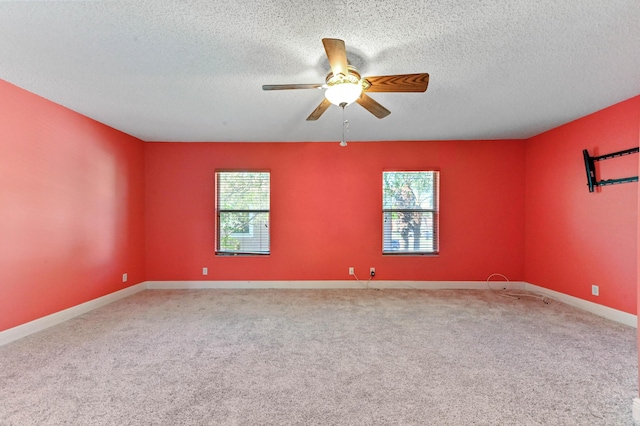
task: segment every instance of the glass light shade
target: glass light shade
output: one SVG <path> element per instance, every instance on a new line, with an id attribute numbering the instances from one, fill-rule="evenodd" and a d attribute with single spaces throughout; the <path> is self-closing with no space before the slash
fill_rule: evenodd
<path id="1" fill-rule="evenodd" d="M 325 94 L 326 99 L 333 104 L 339 106 L 343 103 L 349 105 L 359 98 L 362 92 L 362 87 L 360 84 L 347 82 L 339 83 L 332 85 L 326 89 Z"/>

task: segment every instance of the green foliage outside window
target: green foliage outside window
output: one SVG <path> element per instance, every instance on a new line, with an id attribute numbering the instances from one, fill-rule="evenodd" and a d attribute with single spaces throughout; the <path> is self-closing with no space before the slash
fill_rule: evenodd
<path id="1" fill-rule="evenodd" d="M 437 253 L 438 173 L 437 171 L 423 171 L 419 172 L 383 172 L 383 252 L 391 254 L 410 253 Z"/>

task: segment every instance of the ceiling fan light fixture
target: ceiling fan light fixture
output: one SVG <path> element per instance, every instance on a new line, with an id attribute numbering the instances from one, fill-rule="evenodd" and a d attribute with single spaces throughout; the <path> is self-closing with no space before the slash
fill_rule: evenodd
<path id="1" fill-rule="evenodd" d="M 343 104 L 349 105 L 355 101 L 361 96 L 362 90 L 362 85 L 358 83 L 343 82 L 341 83 L 337 83 L 327 88 L 325 92 L 325 96 L 328 101 L 337 106 L 341 106 Z"/>
<path id="2" fill-rule="evenodd" d="M 311 114 L 307 117 L 307 121 L 315 121 L 332 105 L 340 106 L 343 110 L 348 105 L 356 101 L 361 106 L 379 119 L 389 116 L 390 111 L 370 97 L 364 92 L 426 92 L 429 81 L 429 73 L 402 74 L 362 77 L 359 71 L 353 66 L 348 63 L 345 44 L 343 40 L 323 37 L 322 42 L 331 68 L 325 79 L 325 84 L 294 84 L 262 85 L 263 90 L 308 89 L 317 88 L 325 89 L 325 97 Z"/>

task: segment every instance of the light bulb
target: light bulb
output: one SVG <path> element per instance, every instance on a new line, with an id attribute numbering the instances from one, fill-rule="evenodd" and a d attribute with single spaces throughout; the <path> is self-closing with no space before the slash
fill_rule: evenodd
<path id="1" fill-rule="evenodd" d="M 326 99 L 333 104 L 339 106 L 343 103 L 347 105 L 351 104 L 359 98 L 362 92 L 362 87 L 359 83 L 343 82 L 341 83 L 337 83 L 327 88 L 325 94 Z"/>

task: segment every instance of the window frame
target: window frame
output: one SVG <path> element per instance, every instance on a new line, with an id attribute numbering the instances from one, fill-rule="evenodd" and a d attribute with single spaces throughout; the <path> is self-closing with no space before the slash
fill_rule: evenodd
<path id="1" fill-rule="evenodd" d="M 387 256 L 438 256 L 440 252 L 440 228 L 439 224 L 440 214 L 440 202 L 439 198 L 440 192 L 440 170 L 436 169 L 423 169 L 421 170 L 384 170 L 382 174 L 382 255 Z M 385 173 L 433 173 L 433 185 L 431 189 L 433 204 L 432 208 L 385 208 Z M 395 213 L 423 213 L 432 215 L 432 225 L 424 232 L 432 232 L 433 250 L 403 250 L 399 249 L 395 250 L 386 248 L 392 245 L 391 235 L 387 236 L 388 234 L 385 229 L 388 215 Z"/>
<path id="2" fill-rule="evenodd" d="M 271 172 L 268 170 L 249 170 L 243 169 L 241 170 L 217 169 L 214 174 L 215 210 L 215 242 L 214 247 L 216 256 L 267 256 L 271 254 L 271 211 L 270 207 L 271 199 Z M 219 173 L 264 173 L 268 175 L 269 184 L 268 189 L 268 195 L 269 209 L 241 209 L 237 208 L 227 209 L 221 208 L 219 185 Z M 267 219 L 266 223 L 268 240 L 268 247 L 267 251 L 254 251 L 252 250 L 238 251 L 221 248 L 221 222 L 222 224 L 221 216 L 227 213 L 247 213 L 251 218 L 261 214 L 267 214 Z M 229 235 L 235 238 L 246 239 L 254 237 L 254 224 L 250 222 L 254 219 L 249 219 L 250 223 L 248 222 L 249 232 L 245 233 L 232 233 Z"/>

